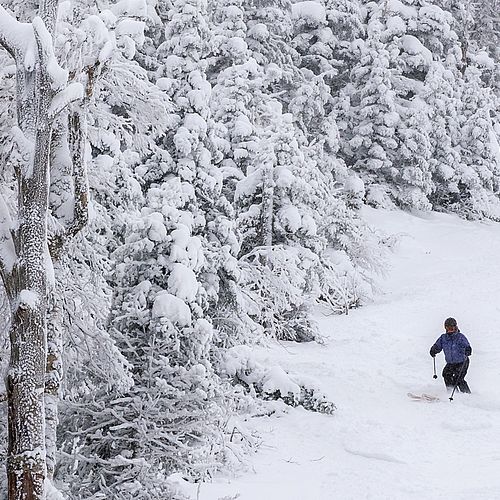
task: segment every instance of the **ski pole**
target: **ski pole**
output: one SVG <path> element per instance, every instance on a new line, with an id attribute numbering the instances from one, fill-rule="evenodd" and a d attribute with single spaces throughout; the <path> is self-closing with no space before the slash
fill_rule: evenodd
<path id="1" fill-rule="evenodd" d="M 433 378 L 436 379 L 437 379 L 436 368 L 436 360 L 434 356 L 433 358 L 434 373 Z"/>
<path id="2" fill-rule="evenodd" d="M 453 396 L 458 385 L 461 379 L 461 376 L 465 367 L 466 363 L 468 358 L 466 357 L 463 363 L 460 371 L 458 376 L 456 380 L 456 382 L 451 395 L 449 399 L 451 401 L 453 401 Z"/>

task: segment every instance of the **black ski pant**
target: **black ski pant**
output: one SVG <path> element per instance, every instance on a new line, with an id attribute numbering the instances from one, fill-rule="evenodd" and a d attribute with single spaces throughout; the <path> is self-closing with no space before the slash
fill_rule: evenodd
<path id="1" fill-rule="evenodd" d="M 467 393 L 471 392 L 467 383 L 465 379 L 469 365 L 469 358 L 467 357 L 463 363 L 447 363 L 444 368 L 442 373 L 447 389 L 453 389 L 456 384 L 460 392 Z"/>

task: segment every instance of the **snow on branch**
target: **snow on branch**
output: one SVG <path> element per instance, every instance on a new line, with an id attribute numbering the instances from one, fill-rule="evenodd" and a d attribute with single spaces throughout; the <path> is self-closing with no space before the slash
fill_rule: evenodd
<path id="1" fill-rule="evenodd" d="M 66 87 L 55 95 L 50 106 L 49 111 L 49 118 L 52 120 L 64 109 L 70 104 L 74 102 L 83 98 L 84 92 L 83 85 L 78 82 L 73 82 Z"/>
<path id="2" fill-rule="evenodd" d="M 32 25 L 28 23 L 21 23 L 0 4 L 0 44 L 16 59 L 21 56 L 27 70 L 31 71 L 35 65 L 32 57 L 28 57 L 31 52 L 34 45 L 34 39 Z"/>
<path id="3" fill-rule="evenodd" d="M 17 260 L 17 256 L 12 236 L 12 230 L 13 226 L 8 207 L 3 197 L 0 192 L 0 271 L 3 273 L 10 274 Z"/>
<path id="4" fill-rule="evenodd" d="M 68 206 L 72 205 L 73 211 L 72 219 L 67 221 L 62 219 L 59 220 L 57 225 L 49 236 L 49 251 L 52 258 L 57 260 L 66 241 L 74 236 L 87 224 L 88 218 L 88 208 L 89 192 L 87 168 L 85 158 L 86 130 L 85 121 L 80 110 L 73 110 L 67 115 L 68 123 L 68 127 L 67 144 L 71 159 L 73 186 L 71 197 L 67 199 Z"/>
<path id="5" fill-rule="evenodd" d="M 45 24 L 41 18 L 37 16 L 34 18 L 32 23 L 38 47 L 39 56 L 41 61 L 44 65 L 51 82 L 51 85 L 54 90 L 58 90 L 62 89 L 66 86 L 68 79 L 68 71 L 62 68 L 58 63 L 55 55 L 52 37 Z"/>

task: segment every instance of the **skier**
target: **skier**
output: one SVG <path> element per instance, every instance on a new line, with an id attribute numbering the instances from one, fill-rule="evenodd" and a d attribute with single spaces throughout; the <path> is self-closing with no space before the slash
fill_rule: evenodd
<path id="1" fill-rule="evenodd" d="M 430 354 L 433 358 L 438 353 L 444 350 L 446 364 L 442 373 L 447 389 L 453 390 L 454 386 L 457 385 L 459 390 L 464 393 L 469 393 L 471 392 L 465 378 L 469 365 L 469 357 L 472 353 L 472 349 L 466 337 L 460 332 L 455 319 L 450 317 L 446 319 L 444 324 L 446 333 L 441 335 L 430 349 Z"/>

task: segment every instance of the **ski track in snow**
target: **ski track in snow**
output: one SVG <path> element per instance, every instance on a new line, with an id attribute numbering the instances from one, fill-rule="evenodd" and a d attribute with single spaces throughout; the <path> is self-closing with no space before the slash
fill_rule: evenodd
<path id="1" fill-rule="evenodd" d="M 295 372 L 314 377 L 338 409 L 332 417 L 299 409 L 291 409 L 286 415 L 259 418 L 251 424 L 261 433 L 263 445 L 252 459 L 250 470 L 234 478 L 221 478 L 200 486 L 198 500 L 232 499 L 247 500 L 404 500 L 409 499 L 500 500 L 500 394 L 498 390 L 500 342 L 500 225 L 492 223 L 463 221 L 454 216 L 434 213 L 420 215 L 367 209 L 365 215 L 372 225 L 388 233 L 403 235 L 391 258 L 391 270 L 381 284 L 382 292 L 372 304 L 350 312 L 349 316 L 329 316 L 318 310 L 318 319 L 326 339 L 325 345 L 281 343 L 270 352 L 263 349 L 259 354 Z M 429 348 L 442 332 L 443 320 L 453 315 L 474 349 L 467 378 L 473 395 L 456 394 L 454 401 L 449 402 L 440 373 L 444 364 L 443 353 L 437 355 L 438 380 L 432 380 L 433 368 Z M 438 395 L 442 400 L 433 404 L 412 401 L 407 395 L 408 391 Z"/>

